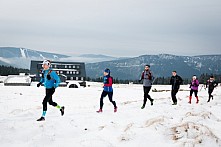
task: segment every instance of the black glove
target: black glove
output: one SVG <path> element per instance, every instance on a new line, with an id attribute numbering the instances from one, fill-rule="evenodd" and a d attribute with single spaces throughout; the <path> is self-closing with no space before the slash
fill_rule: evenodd
<path id="1" fill-rule="evenodd" d="M 42 83 L 40 81 L 37 85 L 37 87 L 40 87 Z"/>

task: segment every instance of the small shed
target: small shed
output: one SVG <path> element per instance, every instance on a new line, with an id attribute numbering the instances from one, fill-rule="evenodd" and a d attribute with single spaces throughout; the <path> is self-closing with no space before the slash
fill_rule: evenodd
<path id="1" fill-rule="evenodd" d="M 5 81 L 4 80 L 4 85 L 7 86 L 30 86 L 31 84 L 31 78 L 29 76 L 23 75 L 9 75 Z"/>

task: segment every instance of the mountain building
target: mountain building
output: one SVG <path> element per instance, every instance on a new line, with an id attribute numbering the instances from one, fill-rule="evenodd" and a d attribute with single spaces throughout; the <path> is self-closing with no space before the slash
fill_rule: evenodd
<path id="1" fill-rule="evenodd" d="M 86 80 L 86 76 L 85 63 L 81 62 L 62 62 L 54 61 L 51 63 L 51 67 L 54 71 L 58 72 L 57 73 L 60 77 L 63 82 L 66 80 L 78 80 L 82 81 Z M 30 74 L 33 75 L 32 78 L 33 81 L 39 81 L 42 75 L 42 61 L 31 61 Z"/>

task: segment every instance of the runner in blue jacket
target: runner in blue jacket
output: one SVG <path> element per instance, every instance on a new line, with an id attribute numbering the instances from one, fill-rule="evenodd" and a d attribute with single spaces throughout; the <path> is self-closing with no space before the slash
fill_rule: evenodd
<path id="1" fill-rule="evenodd" d="M 42 64 L 43 69 L 42 74 L 42 76 L 40 81 L 37 85 L 37 87 L 40 87 L 42 83 L 46 89 L 46 95 L 42 103 L 43 105 L 43 110 L 41 118 L 40 118 L 36 121 L 43 121 L 45 120 L 45 116 L 47 111 L 47 102 L 51 105 L 59 109 L 60 109 L 62 117 L 64 114 L 64 106 L 60 107 L 57 103 L 52 100 L 52 95 L 54 94 L 55 90 L 59 85 L 60 83 L 60 79 L 56 72 L 54 71 L 50 68 L 51 64 L 52 63 L 48 60 L 44 60 Z"/>
<path id="2" fill-rule="evenodd" d="M 113 90 L 112 86 L 113 82 L 113 78 L 110 75 L 110 69 L 106 68 L 104 71 L 103 84 L 103 91 L 101 95 L 100 102 L 100 108 L 97 112 L 97 113 L 101 113 L 103 110 L 102 111 L 104 103 L 103 102 L 104 96 L 105 98 L 108 94 L 109 100 L 113 105 L 114 107 L 114 112 L 117 112 L 117 108 L 116 103 L 117 102 L 113 101 Z"/>

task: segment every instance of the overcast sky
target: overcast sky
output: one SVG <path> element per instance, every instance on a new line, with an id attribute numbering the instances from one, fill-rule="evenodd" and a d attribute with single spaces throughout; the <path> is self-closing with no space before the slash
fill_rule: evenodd
<path id="1" fill-rule="evenodd" d="M 23 47 L 43 51 L 54 52 L 64 54 L 102 54 L 114 56 L 136 56 L 146 54 L 157 54 L 166 53 L 178 55 L 191 55 L 214 54 L 221 54 L 221 0 L 0 0 L 0 47 L 4 46 Z"/>

